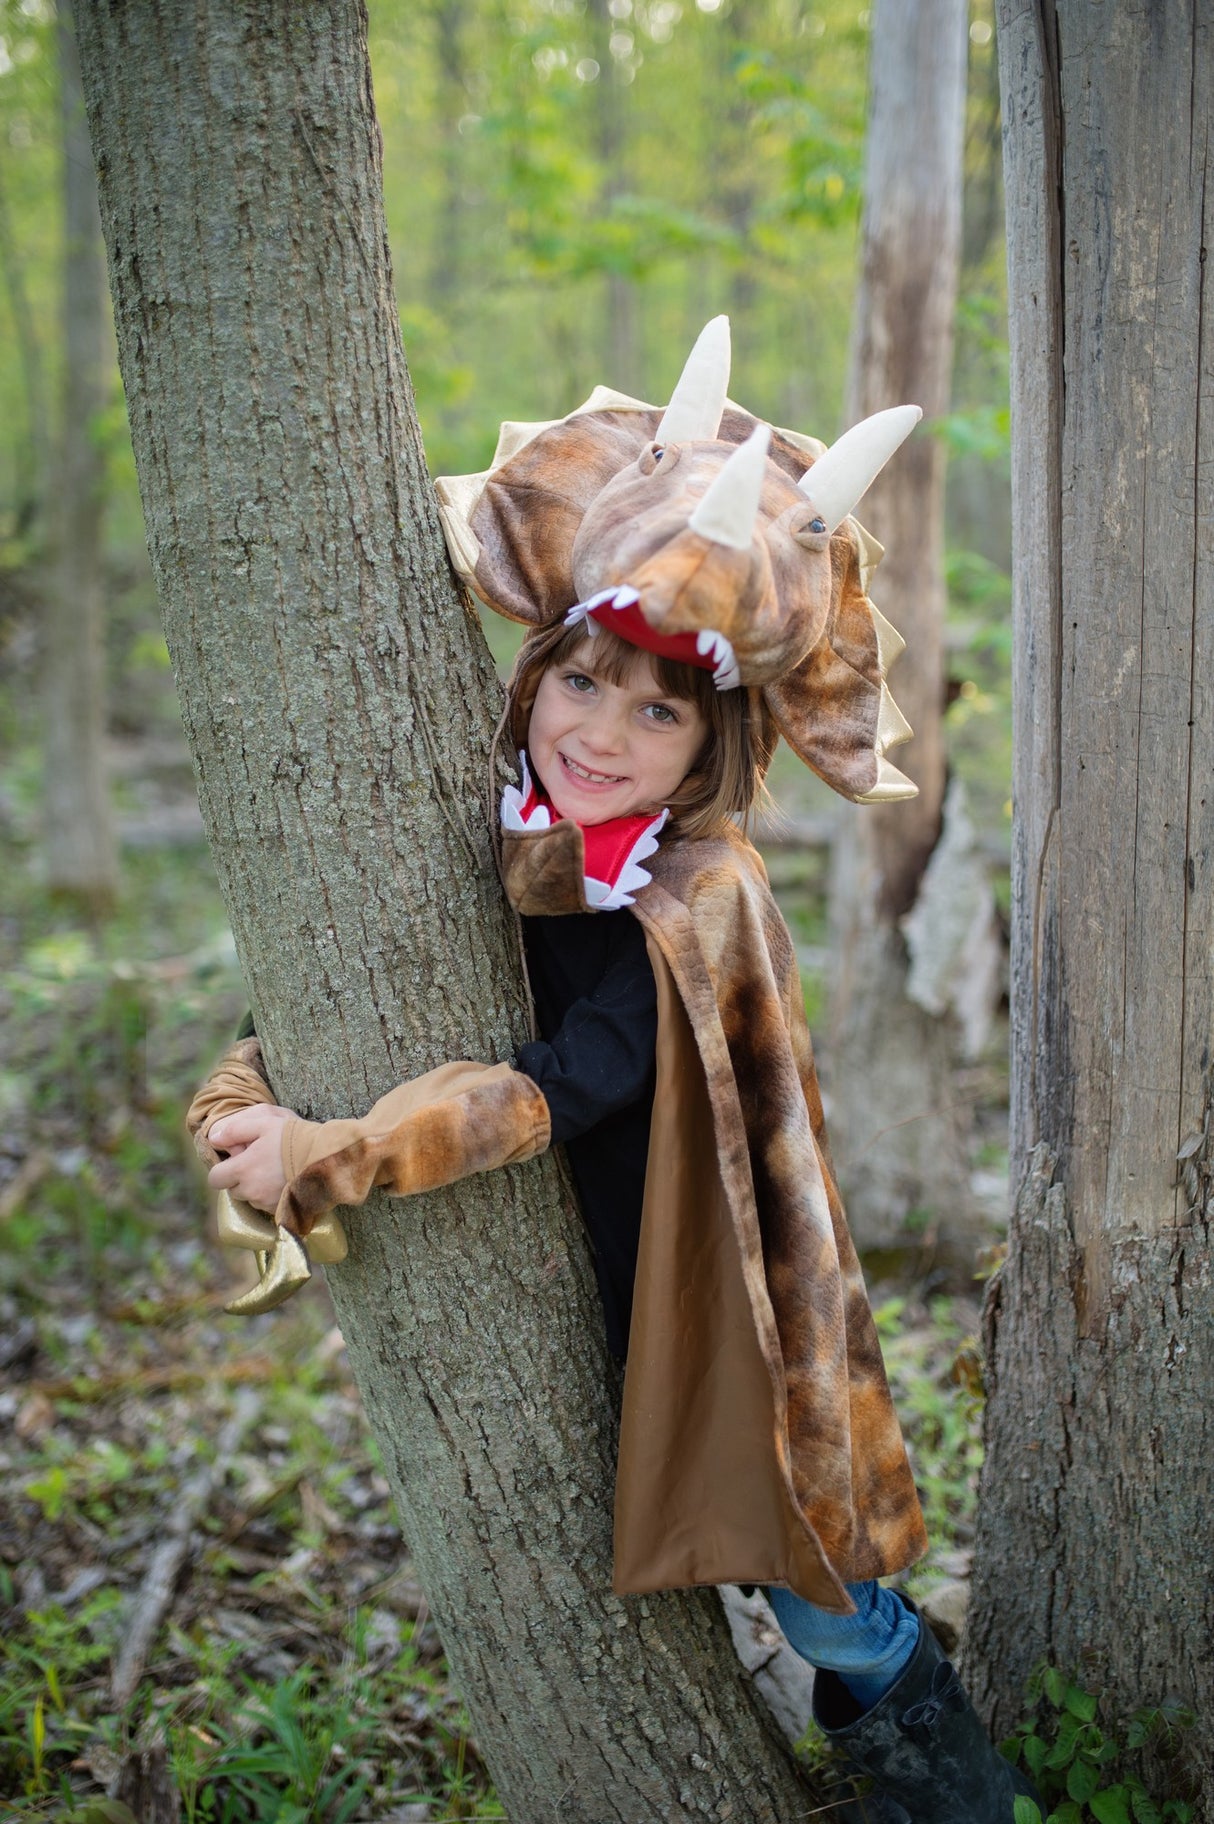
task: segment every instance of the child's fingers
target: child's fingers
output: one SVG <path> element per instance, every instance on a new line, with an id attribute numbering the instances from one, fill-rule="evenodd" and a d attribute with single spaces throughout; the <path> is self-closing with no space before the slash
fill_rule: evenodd
<path id="1" fill-rule="evenodd" d="M 275 1209 L 285 1183 L 282 1167 L 278 1132 L 273 1132 L 242 1149 L 240 1155 L 221 1160 L 208 1172 L 208 1182 L 214 1188 L 228 1191 L 255 1208 L 271 1212 Z"/>
<path id="2" fill-rule="evenodd" d="M 275 1105 L 259 1104 L 240 1109 L 213 1123 L 205 1138 L 212 1149 L 224 1155 L 208 1171 L 208 1181 L 213 1189 L 225 1190 L 257 1209 L 274 1212 L 284 1185 L 281 1154 L 283 1123 L 292 1118 L 292 1111 Z"/>
<path id="3" fill-rule="evenodd" d="M 240 1192 L 242 1176 L 245 1172 L 248 1148 L 241 1148 L 239 1153 L 221 1159 L 208 1173 L 208 1182 L 212 1188 Z"/>
<path id="4" fill-rule="evenodd" d="M 291 1111 L 274 1105 L 258 1104 L 237 1111 L 212 1124 L 206 1136 L 212 1146 L 230 1152 L 234 1143 L 248 1145 L 271 1131 L 275 1131 L 284 1119 L 290 1118 Z"/>

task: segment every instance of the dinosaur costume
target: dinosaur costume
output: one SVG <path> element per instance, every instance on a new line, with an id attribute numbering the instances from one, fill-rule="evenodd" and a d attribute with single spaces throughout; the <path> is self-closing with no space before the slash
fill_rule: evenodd
<path id="1" fill-rule="evenodd" d="M 728 1581 L 783 1583 L 824 1609 L 849 1610 L 844 1584 L 891 1574 L 918 1558 L 927 1542 L 858 1264 L 832 1178 L 793 947 L 756 852 L 731 825 L 710 838 L 660 834 L 643 818 L 645 844 L 619 857 L 619 904 L 640 922 L 658 990 L 657 1075 L 622 1417 L 615 1517 L 615 1588 L 624 1592 Z M 878 415 L 823 454 L 819 444 L 765 427 L 726 401 L 727 333 L 720 318 L 705 331 L 665 412 L 601 390 L 557 425 L 505 426 L 490 472 L 437 484 L 444 526 L 456 568 L 491 608 L 536 629 L 563 619 L 613 627 L 634 644 L 711 669 L 718 687 L 759 693 L 785 740 L 835 789 L 860 802 L 912 794 L 885 751 L 908 732 L 885 687 L 885 667 L 901 644 L 867 599 L 867 575 L 877 552 L 849 511 L 918 415 L 913 407 Z M 404 1195 L 535 1154 L 549 1144 L 548 1109 L 536 1084 L 508 1064 L 457 1063 L 395 1089 L 360 1120 L 285 1124 L 279 1230 L 306 1237 L 318 1218 L 380 1186 Z M 502 837 L 503 880 L 513 905 L 526 916 L 559 915 L 605 903 L 579 825 L 527 811 L 516 791 Z M 201 1141 L 221 1110 L 270 1095 L 225 1077 L 222 1067 L 194 1102 L 189 1121 Z M 522 671 L 512 704 L 513 736 L 522 747 L 536 681 Z M 274 1229 L 254 1216 L 244 1243 L 267 1249 Z M 248 1049 L 233 1065 L 257 1069 Z"/>

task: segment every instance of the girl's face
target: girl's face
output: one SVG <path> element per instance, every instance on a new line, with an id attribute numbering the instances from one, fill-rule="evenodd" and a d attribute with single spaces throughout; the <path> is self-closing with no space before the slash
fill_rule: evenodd
<path id="1" fill-rule="evenodd" d="M 663 694 L 649 655 L 640 649 L 619 685 L 595 673 L 594 642 L 588 639 L 566 663 L 550 665 L 541 678 L 533 706 L 526 745 L 531 766 L 559 815 L 587 826 L 662 808 L 696 762 L 708 731 L 704 714 L 691 700 Z"/>

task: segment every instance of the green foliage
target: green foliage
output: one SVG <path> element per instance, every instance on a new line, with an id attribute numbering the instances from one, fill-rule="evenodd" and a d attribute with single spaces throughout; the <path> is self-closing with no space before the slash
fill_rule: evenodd
<path id="1" fill-rule="evenodd" d="M 944 1298 L 932 1299 L 925 1318 L 912 1310 L 907 1299 L 898 1295 L 878 1303 L 874 1313 L 895 1401 L 902 1422 L 931 1543 L 930 1553 L 911 1576 L 912 1587 L 920 1591 L 939 1579 L 937 1561 L 970 1539 L 982 1459 L 982 1383 L 976 1343 L 959 1302 Z"/>
<path id="2" fill-rule="evenodd" d="M 1002 1749 L 1009 1758 L 1027 1768 L 1047 1808 L 1046 1824 L 1184 1824 L 1194 1817 L 1194 1805 L 1174 1789 L 1184 1780 L 1183 1758 L 1184 1736 L 1194 1720 L 1190 1712 L 1167 1706 L 1136 1712 L 1122 1733 L 1101 1719 L 1100 1697 L 1054 1667 L 1041 1667 L 1031 1680 L 1029 1695 L 1036 1708 Z M 1153 1796 L 1134 1767 L 1136 1758 L 1149 1748 L 1155 1768 L 1163 1767 L 1171 1796 Z M 1040 1811 L 1029 1800 L 1016 1798 L 1015 1824 L 1041 1824 Z"/>

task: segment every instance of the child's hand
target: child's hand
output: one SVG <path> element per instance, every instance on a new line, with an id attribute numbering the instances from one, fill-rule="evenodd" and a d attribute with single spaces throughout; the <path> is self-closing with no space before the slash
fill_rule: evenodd
<path id="1" fill-rule="evenodd" d="M 275 1211 L 286 1182 L 282 1166 L 282 1127 L 284 1122 L 295 1118 L 292 1110 L 271 1104 L 257 1104 L 226 1116 L 212 1125 L 206 1136 L 211 1145 L 228 1155 L 208 1171 L 208 1182 L 213 1188 L 225 1190 L 257 1209 L 271 1213 Z"/>

